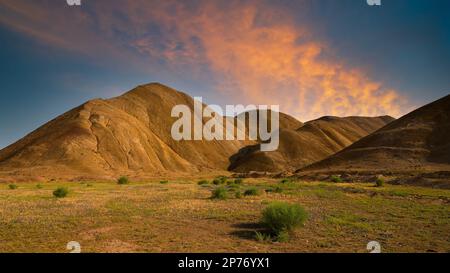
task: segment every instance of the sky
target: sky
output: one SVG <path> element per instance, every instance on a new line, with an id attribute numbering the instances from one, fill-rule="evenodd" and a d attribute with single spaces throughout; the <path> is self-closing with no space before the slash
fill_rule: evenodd
<path id="1" fill-rule="evenodd" d="M 50 120 L 90 99 L 117 96 L 141 84 L 159 82 L 194 96 L 202 96 L 204 102 L 212 104 L 253 104 L 280 105 L 280 110 L 305 122 L 325 115 L 346 116 L 357 115 L 368 116 L 388 115 L 399 117 L 418 107 L 450 94 L 450 0 L 381 0 L 381 6 L 369 6 L 365 0 L 245 0 L 163 1 L 141 0 L 81 0 L 81 6 L 68 6 L 65 0 L 0 0 L 0 148 L 6 147 Z"/>

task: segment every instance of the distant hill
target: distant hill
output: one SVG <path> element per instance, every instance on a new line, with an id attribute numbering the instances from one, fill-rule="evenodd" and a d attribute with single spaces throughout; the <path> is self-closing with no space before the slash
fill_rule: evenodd
<path id="1" fill-rule="evenodd" d="M 350 145 L 354 142 L 384 126 L 395 119 L 389 116 L 377 117 L 347 117 L 343 118 L 333 117 L 325 117 L 302 124 L 293 122 L 294 118 L 282 113 L 280 116 L 280 145 L 278 151 L 268 152 L 261 152 L 258 144 L 243 148 L 240 152 L 232 157 L 231 161 L 230 170 L 237 172 L 264 171 L 271 172 L 292 171 L 323 159 Z"/>
<path id="2" fill-rule="evenodd" d="M 417 173 L 433 171 L 450 171 L 450 95 L 420 108 L 391 123 L 379 130 L 360 140 L 338 153 L 299 171 L 352 171 L 393 172 L 406 172 Z"/>

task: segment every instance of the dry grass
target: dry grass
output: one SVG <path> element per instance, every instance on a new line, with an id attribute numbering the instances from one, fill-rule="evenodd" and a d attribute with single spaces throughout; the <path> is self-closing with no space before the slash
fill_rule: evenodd
<path id="1" fill-rule="evenodd" d="M 136 183 L 120 186 L 113 182 L 65 183 L 61 182 L 41 183 L 42 188 L 37 188 L 35 183 L 21 183 L 19 188 L 13 191 L 9 190 L 7 184 L 0 184 L 0 252 L 67 252 L 66 245 L 68 241 L 79 241 L 83 252 L 366 252 L 367 243 L 374 240 L 380 242 L 384 252 L 425 252 L 429 251 L 450 252 L 450 191 L 416 187 L 386 185 L 379 189 L 370 184 L 355 184 L 296 182 L 281 184 L 271 179 L 247 179 L 244 187 L 256 187 L 264 194 L 257 196 L 247 196 L 238 200 L 230 193 L 230 199 L 218 201 L 209 199 L 214 185 L 197 185 L 198 179 L 176 180 L 167 184 L 160 184 L 160 180 Z M 301 204 L 308 212 L 309 218 L 304 227 L 297 230 L 288 243 L 259 242 L 255 237 L 255 232 L 263 228 L 258 224 L 263 210 L 270 201 L 282 201 Z M 52 193 L 57 187 L 68 187 L 71 193 L 64 199 L 53 198 Z M 282 187 L 282 193 L 263 193 L 269 187 Z"/>

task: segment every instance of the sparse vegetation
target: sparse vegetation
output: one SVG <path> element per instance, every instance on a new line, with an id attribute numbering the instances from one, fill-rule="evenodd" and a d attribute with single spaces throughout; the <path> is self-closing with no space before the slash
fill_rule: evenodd
<path id="1" fill-rule="evenodd" d="M 212 193 L 211 199 L 217 199 L 224 200 L 228 198 L 228 193 L 226 188 L 224 187 L 219 187 L 215 189 L 214 189 Z"/>
<path id="2" fill-rule="evenodd" d="M 83 184 L 65 181 L 45 182 L 20 182 L 18 190 L 8 190 L 8 183 L 4 184 L 0 196 L 0 206 L 5 212 L 1 220 L 8 228 L 3 229 L 4 243 L 0 244 L 0 252 L 52 252 L 65 251 L 66 238 L 77 238 L 82 230 L 92 231 L 96 239 L 88 239 L 83 243 L 91 252 L 138 252 L 144 249 L 154 250 L 154 241 L 160 241 L 157 251 L 170 252 L 214 252 L 232 249 L 238 252 L 254 251 L 259 252 L 352 252 L 358 247 L 364 253 L 367 238 L 377 238 L 381 233 L 393 235 L 383 239 L 391 252 L 418 252 L 428 249 L 438 252 L 449 252 L 447 236 L 450 226 L 448 201 L 450 197 L 450 190 L 406 185 L 391 185 L 387 179 L 384 187 L 374 188 L 376 176 L 368 183 L 337 184 L 324 182 L 298 182 L 280 185 L 280 179 L 262 178 L 248 178 L 240 190 L 230 191 L 235 186 L 215 186 L 210 183 L 207 189 L 196 185 L 203 177 L 168 180 L 170 186 L 159 186 L 162 179 L 131 182 L 131 186 L 118 187 L 115 182 L 97 181 L 87 181 Z M 262 211 L 275 200 L 302 205 L 311 216 L 311 224 L 306 224 L 295 237 L 289 232 L 276 233 L 266 225 L 254 221 L 262 218 Z M 245 189 L 255 187 L 261 190 L 279 187 L 284 190 L 282 195 L 272 194 L 242 199 Z M 228 190 L 226 200 L 210 199 L 213 189 L 223 187 Z M 53 197 L 52 192 L 59 187 L 68 187 L 70 191 L 66 198 L 59 199 Z M 109 244 L 115 238 L 129 242 L 139 242 L 137 246 Z M 23 238 L 32 238 L 40 233 L 41 240 L 29 240 L 27 244 L 22 244 Z M 263 238 L 259 244 L 255 231 L 262 233 Z M 42 183 L 42 190 L 35 189 L 38 183 Z M 170 228 L 166 227 L 172 223 L 181 223 Z M 199 237 L 208 244 L 199 243 Z M 178 238 L 182 238 L 185 243 L 181 244 Z M 183 233 L 193 235 L 180 237 Z"/>
<path id="3" fill-rule="evenodd" d="M 266 189 L 266 192 L 273 193 L 281 193 L 283 192 L 283 188 L 278 186 L 274 187 L 270 187 Z"/>
<path id="4" fill-rule="evenodd" d="M 239 199 L 242 198 L 242 194 L 241 191 L 237 191 L 235 194 L 235 198 Z"/>
<path id="5" fill-rule="evenodd" d="M 9 189 L 14 190 L 18 188 L 19 187 L 15 184 L 9 184 L 8 188 L 9 186 Z"/>
<path id="6" fill-rule="evenodd" d="M 263 243 L 268 243 L 272 241 L 271 235 L 269 234 L 264 233 L 256 231 L 255 232 L 255 238 L 258 242 Z"/>
<path id="7" fill-rule="evenodd" d="M 123 176 L 121 177 L 117 180 L 117 183 L 120 185 L 125 185 L 130 183 L 129 179 L 127 178 L 129 177 Z"/>
<path id="8" fill-rule="evenodd" d="M 247 196 L 255 196 L 260 195 L 260 191 L 255 187 L 251 187 L 253 188 L 249 188 L 245 190 L 244 195 Z"/>
<path id="9" fill-rule="evenodd" d="M 239 185 L 243 184 L 244 180 L 242 178 L 238 178 L 234 180 L 234 183 Z"/>
<path id="10" fill-rule="evenodd" d="M 289 237 L 290 237 L 288 232 L 286 231 L 282 231 L 278 233 L 276 237 L 276 241 L 281 242 L 287 242 L 289 241 Z"/>
<path id="11" fill-rule="evenodd" d="M 221 184 L 221 180 L 217 179 L 214 179 L 213 182 L 214 185 L 220 185 Z"/>
<path id="12" fill-rule="evenodd" d="M 292 181 L 289 179 L 285 178 L 281 180 L 280 183 L 283 184 L 289 183 Z"/>
<path id="13" fill-rule="evenodd" d="M 376 187 L 383 187 L 385 182 L 384 178 L 382 177 L 377 177 L 375 184 Z"/>
<path id="14" fill-rule="evenodd" d="M 167 184 L 170 182 L 166 180 L 162 180 L 161 182 L 160 180 L 160 184 Z"/>
<path id="15" fill-rule="evenodd" d="M 241 186 L 238 184 L 234 184 L 234 183 L 230 185 L 227 187 L 231 190 L 236 190 L 240 189 Z"/>
<path id="16" fill-rule="evenodd" d="M 56 189 L 53 193 L 53 195 L 57 198 L 63 198 L 67 196 L 69 192 L 68 188 L 64 187 L 60 187 Z"/>
<path id="17" fill-rule="evenodd" d="M 342 183 L 343 181 L 341 177 L 336 175 L 332 175 L 334 176 L 331 176 L 330 180 L 332 181 L 330 182 L 338 183 Z"/>
<path id="18" fill-rule="evenodd" d="M 201 180 L 196 183 L 199 185 L 205 185 L 209 184 L 209 181 L 207 180 Z"/>
<path id="19" fill-rule="evenodd" d="M 288 233 L 293 231 L 296 228 L 304 223 L 307 218 L 307 213 L 301 206 L 297 204 L 293 204 L 278 202 L 274 202 L 265 209 L 262 214 L 262 223 L 268 227 L 277 237 L 277 239 L 281 239 L 286 241 L 288 238 Z"/>
<path id="20" fill-rule="evenodd" d="M 40 184 L 37 184 L 36 187 L 37 189 L 41 189 L 44 187 Z"/>
<path id="21" fill-rule="evenodd" d="M 225 184 L 227 181 L 227 177 L 225 176 L 220 176 L 216 177 L 213 181 L 213 184 L 218 185 Z"/>

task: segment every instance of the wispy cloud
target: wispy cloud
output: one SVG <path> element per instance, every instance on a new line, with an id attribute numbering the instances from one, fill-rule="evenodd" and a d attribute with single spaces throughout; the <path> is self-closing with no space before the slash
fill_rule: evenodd
<path id="1" fill-rule="evenodd" d="M 382 83 L 374 81 L 359 68 L 350 67 L 333 55 L 332 46 L 314 38 L 314 29 L 310 26 L 300 26 L 294 22 L 288 11 L 271 7 L 261 1 L 145 1 L 141 0 L 129 1 L 114 0 L 85 2 L 84 8 L 70 8 L 45 1 L 5 0 L 1 2 L 0 22 L 10 27 L 51 45 L 96 56 L 102 54 L 140 64 L 151 69 L 158 69 L 196 75 L 206 71 L 214 75 L 213 91 L 225 93 L 240 103 L 269 104 L 280 104 L 282 110 L 305 120 L 324 115 L 400 115 L 409 109 L 407 98 L 401 96 L 398 91 L 390 89 Z"/>

